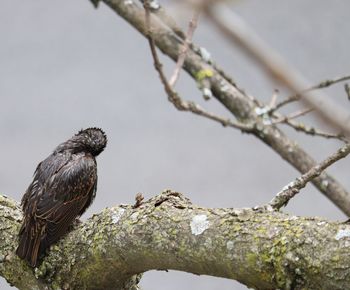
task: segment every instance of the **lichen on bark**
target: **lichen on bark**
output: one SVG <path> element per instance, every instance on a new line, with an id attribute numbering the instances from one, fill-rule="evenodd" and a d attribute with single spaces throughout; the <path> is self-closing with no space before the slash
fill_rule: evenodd
<path id="1" fill-rule="evenodd" d="M 170 269 L 234 279 L 255 289 L 345 289 L 350 282 L 349 264 L 350 260 L 350 236 L 345 234 L 350 230 L 350 226 L 344 223 L 329 222 L 318 218 L 310 218 L 291 216 L 283 213 L 249 209 L 212 209 L 195 206 L 179 192 L 166 191 L 135 208 L 131 206 L 118 206 L 106 209 L 78 226 L 63 239 L 53 246 L 43 259 L 39 267 L 34 270 L 30 268 L 14 254 L 17 243 L 16 238 L 21 219 L 21 210 L 14 201 L 0 196 L 0 226 L 3 230 L 0 240 L 0 275 L 6 278 L 8 282 L 21 289 L 127 289 L 137 289 L 137 284 L 143 272 L 155 269 Z"/>

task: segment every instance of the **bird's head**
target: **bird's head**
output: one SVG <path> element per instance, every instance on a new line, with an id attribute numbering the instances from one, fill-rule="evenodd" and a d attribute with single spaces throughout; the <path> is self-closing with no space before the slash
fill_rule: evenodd
<path id="1" fill-rule="evenodd" d="M 88 152 L 95 156 L 99 155 L 103 151 L 106 146 L 107 142 L 107 137 L 105 133 L 102 129 L 98 128 L 88 128 L 81 130 L 75 135 L 71 138 L 57 147 L 55 151 L 57 152 L 61 152 L 65 150 L 69 150 L 75 153 L 82 152 Z"/>
<path id="2" fill-rule="evenodd" d="M 80 131 L 74 136 L 77 140 L 82 146 L 83 148 L 94 156 L 96 156 L 100 154 L 105 148 L 107 143 L 107 137 L 105 133 L 102 129 L 98 128 L 88 128 Z"/>

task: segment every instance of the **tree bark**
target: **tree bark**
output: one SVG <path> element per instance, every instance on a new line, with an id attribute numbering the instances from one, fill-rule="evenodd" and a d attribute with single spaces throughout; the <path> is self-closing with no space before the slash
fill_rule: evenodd
<path id="1" fill-rule="evenodd" d="M 0 196 L 0 227 L 2 231 L 0 242 L 0 273 L 10 284 L 22 289 L 136 289 L 141 273 L 154 269 L 159 270 L 170 269 L 234 279 L 250 287 L 257 289 L 346 289 L 350 283 L 350 226 L 343 223 L 330 222 L 317 218 L 309 218 L 290 216 L 283 213 L 248 209 L 218 209 L 202 208 L 194 205 L 179 192 L 166 191 L 135 208 L 131 206 L 118 206 L 107 209 L 92 217 L 86 222 L 78 226 L 63 239 L 53 246 L 38 268 L 34 270 L 29 267 L 14 254 L 17 244 L 17 236 L 22 216 L 20 208 L 11 199 Z"/>
<path id="2" fill-rule="evenodd" d="M 256 113 L 256 109 L 262 106 L 257 100 L 240 89 L 222 70 L 218 69 L 212 60 L 207 60 L 202 57 L 194 50 L 189 49 L 184 64 L 184 70 L 198 83 L 201 72 L 210 71 L 211 77 L 208 78 L 213 96 L 227 108 L 239 121 L 250 124 L 254 124 L 255 128 L 252 133 L 271 148 L 285 160 L 301 173 L 305 173 L 311 168 L 316 165 L 316 161 L 293 140 L 289 138 L 278 128 L 274 125 L 269 125 L 265 124 L 263 118 Z M 167 14 L 164 8 L 159 6 L 151 16 L 151 26 L 152 36 L 158 48 L 166 55 L 176 62 L 182 49 L 184 42 L 182 38 L 184 34 Z M 312 181 L 316 188 L 326 196 L 348 216 L 350 216 L 350 194 L 337 180 L 325 172 Z M 147 36 L 147 28 L 145 22 L 145 13 L 143 8 L 137 5 L 137 1 L 111 0 L 101 0 L 142 34 Z M 172 28 L 166 26 L 165 23 Z"/>

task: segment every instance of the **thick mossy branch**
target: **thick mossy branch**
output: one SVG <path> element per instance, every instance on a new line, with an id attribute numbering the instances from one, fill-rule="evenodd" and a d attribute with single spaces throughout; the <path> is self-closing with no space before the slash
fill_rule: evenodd
<path id="1" fill-rule="evenodd" d="M 306 218 L 291 216 L 276 212 L 260 212 L 249 209 L 209 209 L 195 206 L 180 193 L 167 191 L 134 208 L 130 206 L 120 206 L 107 209 L 80 225 L 57 244 L 52 247 L 40 266 L 34 271 L 13 254 L 18 243 L 16 237 L 19 227 L 21 216 L 20 209 L 10 199 L 0 198 L 0 225 L 2 232 L 0 243 L 0 275 L 6 278 L 8 282 L 21 289 L 91 289 L 126 289 L 135 288 L 140 277 L 134 275 L 153 269 L 171 269 L 234 279 L 250 287 L 257 289 L 346 289 L 350 283 L 350 225 L 342 223 L 333 223 L 316 218 Z"/>

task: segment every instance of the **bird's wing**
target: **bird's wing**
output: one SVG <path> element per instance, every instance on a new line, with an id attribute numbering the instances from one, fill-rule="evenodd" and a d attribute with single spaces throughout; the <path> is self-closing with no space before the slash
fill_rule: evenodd
<path id="1" fill-rule="evenodd" d="M 72 155 L 66 154 L 52 154 L 46 158 L 46 159 L 39 163 L 34 173 L 33 182 L 29 186 L 24 195 L 21 201 L 23 210 L 26 214 L 30 214 L 36 209 L 32 206 L 37 204 L 34 201 L 40 197 L 43 191 L 43 189 L 48 180 L 53 176 L 64 166 L 70 161 Z"/>
<path id="2" fill-rule="evenodd" d="M 42 162 L 38 166 L 34 175 L 34 180 L 27 190 L 22 202 L 25 217 L 19 234 L 20 238 L 19 245 L 16 252 L 18 256 L 27 260 L 31 266 L 35 267 L 38 258 L 49 246 L 55 242 L 67 232 L 69 227 L 77 216 L 79 216 L 90 203 L 95 193 L 97 180 L 97 172 L 95 159 L 91 155 L 79 154 L 52 154 Z"/>
<path id="3" fill-rule="evenodd" d="M 34 215 L 36 219 L 39 219 L 47 222 L 47 226 L 46 231 L 49 244 L 54 242 L 67 231 L 68 227 L 87 205 L 96 188 L 97 174 L 96 164 L 93 157 L 83 154 L 76 155 L 47 180 L 42 189 L 42 193 L 37 201 Z"/>

